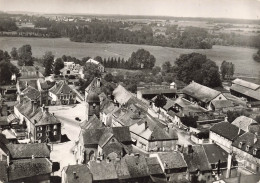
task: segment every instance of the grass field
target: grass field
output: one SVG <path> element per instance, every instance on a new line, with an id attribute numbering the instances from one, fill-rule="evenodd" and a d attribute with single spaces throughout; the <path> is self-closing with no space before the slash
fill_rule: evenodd
<path id="1" fill-rule="evenodd" d="M 155 56 L 157 60 L 156 64 L 159 65 L 166 61 L 173 62 L 178 58 L 180 54 L 195 52 L 206 54 L 208 58 L 214 61 L 220 66 L 221 62 L 224 60 L 235 63 L 235 73 L 241 75 L 250 77 L 253 76 L 258 76 L 260 71 L 260 63 L 253 61 L 252 56 L 257 50 L 253 48 L 234 47 L 228 46 L 214 46 L 213 49 L 207 50 L 195 49 L 197 50 L 189 49 L 171 48 L 167 47 L 151 46 L 143 45 L 121 44 L 112 43 L 108 44 L 98 43 L 82 43 L 72 42 L 65 38 L 59 38 L 55 39 L 49 38 L 35 38 L 13 37 L 0 37 L 0 49 L 8 51 L 11 51 L 12 47 L 16 47 L 18 48 L 25 44 L 29 44 L 32 46 L 33 56 L 38 57 L 42 57 L 46 51 L 52 51 L 55 57 L 59 57 L 63 55 L 70 55 L 75 57 L 80 58 L 87 56 L 94 57 L 98 55 L 102 57 L 119 57 L 123 58 L 128 59 L 133 51 L 137 51 L 139 48 L 143 48 L 151 52 Z"/>

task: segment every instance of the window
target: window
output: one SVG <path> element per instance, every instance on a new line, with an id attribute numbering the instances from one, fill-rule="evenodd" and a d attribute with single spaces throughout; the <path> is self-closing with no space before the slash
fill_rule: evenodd
<path id="1" fill-rule="evenodd" d="M 56 136 L 57 135 L 57 131 L 54 131 L 53 134 L 54 135 Z"/>
<path id="2" fill-rule="evenodd" d="M 239 148 L 242 148 L 243 142 L 240 142 L 239 144 Z"/>
<path id="3" fill-rule="evenodd" d="M 50 126 L 46 126 L 46 130 L 50 130 Z"/>
<path id="4" fill-rule="evenodd" d="M 248 144 L 246 147 L 246 151 L 249 151 L 250 146 Z"/>
<path id="5" fill-rule="evenodd" d="M 219 97 L 219 100 L 223 99 L 221 98 L 223 97 Z"/>
<path id="6" fill-rule="evenodd" d="M 253 155 L 256 155 L 257 151 L 256 147 L 253 151 Z"/>
<path id="7" fill-rule="evenodd" d="M 54 124 L 53 129 L 57 129 L 57 125 L 55 125 Z"/>
<path id="8" fill-rule="evenodd" d="M 46 132 L 46 136 L 49 136 L 49 132 Z"/>
<path id="9" fill-rule="evenodd" d="M 37 136 L 38 137 L 42 137 L 42 133 L 38 133 Z"/>

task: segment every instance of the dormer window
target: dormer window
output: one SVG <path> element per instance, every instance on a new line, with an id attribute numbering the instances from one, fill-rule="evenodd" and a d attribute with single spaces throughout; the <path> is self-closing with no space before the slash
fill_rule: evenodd
<path id="1" fill-rule="evenodd" d="M 94 102 L 93 107 L 94 110 L 96 108 L 96 104 Z"/>
<path id="2" fill-rule="evenodd" d="M 243 142 L 240 142 L 239 144 L 239 148 L 242 148 Z"/>
<path id="3" fill-rule="evenodd" d="M 255 147 L 253 150 L 253 155 L 256 155 L 257 151 L 257 149 Z"/>
<path id="4" fill-rule="evenodd" d="M 246 147 L 246 151 L 249 151 L 250 146 L 248 144 Z"/>

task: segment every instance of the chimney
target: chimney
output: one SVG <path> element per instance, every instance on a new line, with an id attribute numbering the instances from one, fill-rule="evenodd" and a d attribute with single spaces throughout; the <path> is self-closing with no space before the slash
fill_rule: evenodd
<path id="1" fill-rule="evenodd" d="M 77 175 L 75 171 L 73 172 L 74 178 L 75 179 L 77 179 Z"/>
<path id="2" fill-rule="evenodd" d="M 100 83 L 101 79 L 99 78 L 97 78 L 97 83 L 96 84 L 98 88 L 100 87 Z"/>
<path id="3" fill-rule="evenodd" d="M 188 145 L 187 150 L 187 154 L 189 154 L 193 153 L 192 145 Z"/>
<path id="4" fill-rule="evenodd" d="M 257 140 L 257 135 L 255 133 L 254 138 L 254 145 L 256 143 L 258 139 Z"/>
<path id="5" fill-rule="evenodd" d="M 239 127 L 238 134 L 239 135 L 241 131 L 241 130 Z"/>
<path id="6" fill-rule="evenodd" d="M 227 163 L 227 167 L 226 178 L 230 178 L 231 169 L 232 163 L 232 153 L 229 153 L 228 156 Z"/>
<path id="7" fill-rule="evenodd" d="M 148 127 L 148 124 L 146 120 L 145 123 L 145 131 Z"/>
<path id="8" fill-rule="evenodd" d="M 33 160 L 35 158 L 33 154 L 32 157 Z"/>
<path id="9" fill-rule="evenodd" d="M 32 110 L 33 114 L 35 112 L 35 108 L 34 101 L 31 101 Z"/>

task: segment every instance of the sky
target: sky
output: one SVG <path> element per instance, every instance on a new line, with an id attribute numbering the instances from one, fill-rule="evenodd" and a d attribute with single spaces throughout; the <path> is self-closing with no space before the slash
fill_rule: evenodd
<path id="1" fill-rule="evenodd" d="M 145 15 L 166 16 L 189 17 L 201 17 L 228 18 L 251 19 L 260 19 L 260 0 L 0 0 L 0 11 L 23 11 L 32 12 L 47 13 L 90 14 L 110 14 L 133 15 Z"/>

